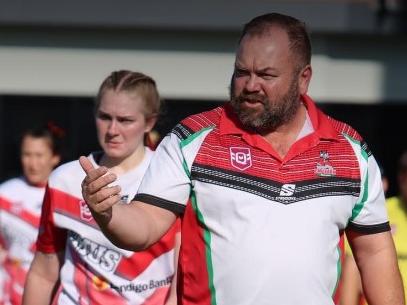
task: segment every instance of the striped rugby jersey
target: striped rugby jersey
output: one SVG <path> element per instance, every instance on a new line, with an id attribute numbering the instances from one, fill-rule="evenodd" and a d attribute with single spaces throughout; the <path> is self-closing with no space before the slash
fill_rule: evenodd
<path id="1" fill-rule="evenodd" d="M 348 125 L 330 118 L 317 109 L 313 101 L 307 96 L 302 96 L 303 102 L 307 109 L 313 131 L 296 141 L 282 160 L 275 151 L 261 136 L 244 130 L 228 105 L 188 117 L 179 124 L 161 142 L 139 189 L 135 199 L 183 214 L 181 251 L 179 261 L 179 300 L 182 305 L 253 305 L 294 305 L 303 304 L 327 305 L 332 304 L 341 270 L 341 251 L 339 246 L 342 232 L 347 228 L 367 233 L 381 232 L 389 230 L 379 170 L 377 163 L 359 134 Z"/>
<path id="2" fill-rule="evenodd" d="M 45 185 L 41 186 L 30 185 L 24 177 L 19 177 L 8 180 L 0 185 L 0 238 L 3 249 L 7 252 L 0 273 L 0 299 L 6 303 L 17 304 L 21 304 L 25 280 L 28 270 L 33 259 L 40 220 L 41 208 L 45 191 Z"/>
<path id="3" fill-rule="evenodd" d="M 39 251 L 46 253 L 54 253 L 65 250 L 65 261 L 60 273 L 61 287 L 58 297 L 57 304 L 116 305 L 132 304 L 155 305 L 163 305 L 174 273 L 174 237 L 177 230 L 177 226 L 172 227 L 162 239 L 147 250 L 137 253 L 121 249 L 113 245 L 102 233 L 93 218 L 81 194 L 81 183 L 85 175 L 78 161 L 73 161 L 59 167 L 51 174 L 45 197 L 42 215 L 40 232 L 37 244 Z M 144 160 L 138 167 L 118 177 L 116 183 L 121 186 L 122 204 L 128 203 L 135 193 L 153 154 L 147 147 Z M 96 167 L 95 153 L 89 156 Z"/>

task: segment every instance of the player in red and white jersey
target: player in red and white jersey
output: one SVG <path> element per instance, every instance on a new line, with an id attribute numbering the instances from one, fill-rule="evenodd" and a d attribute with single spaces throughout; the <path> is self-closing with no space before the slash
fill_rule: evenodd
<path id="1" fill-rule="evenodd" d="M 21 304 L 25 279 L 30 265 L 34 256 L 35 242 L 37 238 L 42 204 L 44 196 L 46 182 L 52 170 L 60 161 L 58 139 L 50 128 L 36 128 L 25 131 L 21 138 L 21 160 L 23 175 L 6 181 L 0 185 L 0 238 L 2 250 L 1 291 L 0 301 L 4 304 Z"/>
<path id="2" fill-rule="evenodd" d="M 137 253 L 119 248 L 111 243 L 100 230 L 81 195 L 81 181 L 86 177 L 77 160 L 58 167 L 50 176 L 44 200 L 36 254 L 30 270 L 24 294 L 24 304 L 70 304 L 91 305 L 104 304 L 121 305 L 134 304 L 153 305 L 176 304 L 175 294 L 170 294 L 170 287 L 174 273 L 174 248 L 178 227 L 174 226 L 154 245 L 142 252 Z M 102 83 L 96 100 L 95 111 L 98 139 L 103 151 L 89 155 L 95 167 L 102 166 L 108 168 L 119 179 L 121 204 L 127 204 L 135 194 L 153 153 L 150 149 L 144 146 L 145 135 L 150 132 L 156 122 L 160 106 L 160 100 L 154 80 L 141 73 L 121 70 L 110 74 Z"/>

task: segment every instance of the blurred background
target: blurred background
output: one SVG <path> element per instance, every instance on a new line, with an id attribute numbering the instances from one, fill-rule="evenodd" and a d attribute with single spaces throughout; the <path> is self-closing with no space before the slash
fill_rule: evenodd
<path id="1" fill-rule="evenodd" d="M 89 0 L 62 1 L 58 0 L 0 0 L 0 182 L 20 172 L 18 153 L 18 136 L 22 130 L 34 124 L 51 121 L 64 128 L 67 134 L 64 161 L 72 160 L 97 148 L 94 124 L 92 117 L 93 98 L 101 81 L 113 70 L 130 69 L 141 71 L 156 78 L 162 97 L 166 100 L 165 111 L 156 129 L 163 136 L 183 117 L 210 108 L 227 100 L 229 83 L 233 68 L 234 54 L 241 26 L 255 16 L 273 11 L 288 14 L 305 21 L 310 31 L 313 45 L 313 77 L 310 94 L 327 113 L 352 125 L 361 133 L 390 178 L 389 196 L 397 192 L 395 178 L 396 161 L 402 150 L 407 148 L 406 126 L 407 112 L 407 0 L 324 0 L 244 1 L 208 0 L 204 1 L 186 0 L 171 1 Z"/>

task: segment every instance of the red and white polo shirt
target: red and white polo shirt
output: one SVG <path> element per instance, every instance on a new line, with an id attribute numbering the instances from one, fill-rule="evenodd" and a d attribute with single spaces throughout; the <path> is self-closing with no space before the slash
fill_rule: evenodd
<path id="1" fill-rule="evenodd" d="M 305 95 L 302 100 L 307 109 L 313 131 L 297 140 L 282 160 L 271 146 L 260 135 L 249 133 L 242 128 L 228 105 L 189 117 L 178 124 L 159 146 L 139 189 L 135 199 L 183 214 L 181 251 L 179 261 L 179 297 L 182 305 L 219 305 L 265 305 L 274 304 L 289 305 L 308 304 L 325 305 L 332 304 L 341 269 L 339 244 L 341 233 L 347 228 L 369 233 L 381 232 L 389 229 L 379 169 L 374 158 L 357 132 L 347 125 L 329 118 L 317 109 L 313 101 Z"/>

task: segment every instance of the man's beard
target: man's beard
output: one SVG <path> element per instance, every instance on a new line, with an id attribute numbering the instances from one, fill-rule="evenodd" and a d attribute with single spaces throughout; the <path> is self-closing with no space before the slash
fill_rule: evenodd
<path id="1" fill-rule="evenodd" d="M 237 96 L 233 95 L 234 88 L 233 79 L 231 86 L 231 105 L 243 126 L 260 134 L 265 134 L 274 131 L 279 127 L 290 121 L 295 116 L 300 104 L 300 98 L 297 79 L 298 78 L 294 77 L 286 94 L 277 100 L 271 103 L 269 99 L 264 95 L 255 93 L 247 94 L 243 92 Z M 242 107 L 242 104 L 247 100 L 252 100 L 260 102 L 263 104 L 263 110 L 254 109 Z"/>

